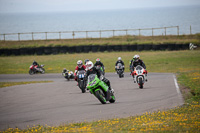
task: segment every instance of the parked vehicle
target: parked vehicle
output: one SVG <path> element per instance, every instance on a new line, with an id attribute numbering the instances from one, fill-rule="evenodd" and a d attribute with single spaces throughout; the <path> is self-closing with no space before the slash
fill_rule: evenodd
<path id="1" fill-rule="evenodd" d="M 40 65 L 38 68 L 38 65 L 33 66 L 35 65 L 31 65 L 29 68 L 29 74 L 32 75 L 38 73 L 44 74 L 45 72 L 44 65 Z"/>
<path id="2" fill-rule="evenodd" d="M 144 84 L 147 80 L 146 75 L 147 77 L 147 72 L 142 66 L 138 65 L 139 66 L 136 66 L 134 71 L 133 71 L 131 75 L 133 76 L 134 74 L 134 78 L 135 84 L 137 82 L 139 86 L 139 88 L 141 88 L 142 89 Z"/>
<path id="3" fill-rule="evenodd" d="M 116 67 L 116 71 L 119 76 L 119 78 L 125 77 L 124 76 L 124 72 L 123 65 L 120 63 L 118 63 Z"/>
<path id="4" fill-rule="evenodd" d="M 85 70 L 81 70 L 77 72 L 77 77 L 78 85 L 82 92 L 83 93 L 87 92 L 86 91 L 86 81 L 84 77 L 85 77 Z"/>
<path id="5" fill-rule="evenodd" d="M 106 104 L 107 101 L 111 102 L 109 103 L 113 103 L 115 102 L 115 98 L 114 94 L 111 90 L 107 89 L 109 88 L 107 84 L 100 80 L 96 74 L 90 74 L 88 77 L 87 88 L 89 89 L 90 93 L 94 95 L 102 104 Z"/>

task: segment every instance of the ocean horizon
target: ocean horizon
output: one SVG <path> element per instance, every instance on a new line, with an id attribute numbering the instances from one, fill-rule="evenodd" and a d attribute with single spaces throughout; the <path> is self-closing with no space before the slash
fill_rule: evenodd
<path id="1" fill-rule="evenodd" d="M 43 32 L 51 32 L 74 31 L 85 31 L 108 30 L 135 29 L 152 28 L 166 27 L 175 26 L 179 26 L 179 34 L 190 34 L 190 25 L 192 34 L 200 33 L 200 6 L 185 6 L 183 7 L 167 7 L 163 8 L 129 9 L 119 10 L 97 11 L 69 12 L 59 12 L 25 13 L 0 13 L 0 40 L 4 39 L 3 38 L 3 34 L 12 33 L 20 33 Z M 177 35 L 177 28 L 171 28 L 166 31 L 168 35 Z M 165 34 L 165 30 L 162 29 L 158 30 L 154 30 L 154 35 L 160 35 Z M 99 37 L 99 32 L 92 32 L 88 34 L 88 37 Z M 36 39 L 44 39 L 46 35 L 42 34 L 37 34 L 33 36 Z M 141 31 L 141 35 L 152 35 L 152 31 L 145 30 Z M 48 38 L 59 38 L 59 34 L 52 33 L 48 34 Z M 31 35 L 27 35 L 23 34 L 25 35 L 21 35 L 20 39 L 25 40 L 31 39 Z M 62 34 L 62 38 L 72 38 L 72 33 L 65 33 L 67 34 Z M 76 33 L 75 37 L 79 38 L 86 37 L 85 33 Z M 114 34 L 111 32 L 102 33 L 102 37 L 108 37 Z M 11 40 L 17 39 L 17 35 L 10 35 L 5 38 Z M 138 31 L 131 31 L 127 33 L 130 35 L 138 35 Z M 115 35 L 125 35 L 125 32 L 116 32 Z"/>

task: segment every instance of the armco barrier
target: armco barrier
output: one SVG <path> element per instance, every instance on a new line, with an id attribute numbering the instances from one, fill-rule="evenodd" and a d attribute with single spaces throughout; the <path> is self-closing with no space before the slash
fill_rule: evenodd
<path id="1" fill-rule="evenodd" d="M 46 55 L 64 53 L 81 53 L 96 52 L 100 52 L 109 51 L 107 52 L 116 51 L 140 51 L 147 50 L 145 51 L 151 50 L 155 50 L 153 51 L 160 50 L 171 50 L 169 51 L 176 50 L 184 50 L 189 49 L 189 44 L 161 44 L 157 45 L 149 44 L 141 44 L 137 45 L 96 45 L 78 46 L 72 46 L 70 47 L 66 46 L 48 47 L 29 48 L 11 49 L 0 49 L 0 55 L 10 56 L 11 55 L 35 55 L 33 54 L 40 55 Z"/>

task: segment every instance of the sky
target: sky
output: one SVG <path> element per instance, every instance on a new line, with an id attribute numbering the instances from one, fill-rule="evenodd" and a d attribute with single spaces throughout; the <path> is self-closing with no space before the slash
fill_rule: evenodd
<path id="1" fill-rule="evenodd" d="M 146 8 L 164 7 L 185 6 L 196 5 L 200 5 L 200 0 L 0 0 L 0 13 L 13 12 L 61 12 L 66 11 L 64 12 L 71 11 L 86 11 L 105 10 L 114 10 L 125 9 Z"/>

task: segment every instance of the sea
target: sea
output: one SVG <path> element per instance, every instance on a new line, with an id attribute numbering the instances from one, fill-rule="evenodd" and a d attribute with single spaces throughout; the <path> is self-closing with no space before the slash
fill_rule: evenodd
<path id="1" fill-rule="evenodd" d="M 87 11 L 77 12 L 49 12 L 27 13 L 0 13 L 0 40 L 14 40 L 21 39 L 19 40 L 44 39 L 56 39 L 79 38 L 90 38 L 107 37 L 125 35 L 143 35 L 147 36 L 156 35 L 176 35 L 193 34 L 200 33 L 200 6 L 183 6 L 181 7 L 144 8 L 138 9 L 109 10 L 103 11 Z M 165 28 L 162 27 L 170 27 L 172 26 L 178 26 L 180 27 Z M 151 30 L 151 28 L 162 28 L 160 29 L 155 29 Z"/>

